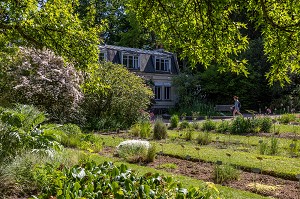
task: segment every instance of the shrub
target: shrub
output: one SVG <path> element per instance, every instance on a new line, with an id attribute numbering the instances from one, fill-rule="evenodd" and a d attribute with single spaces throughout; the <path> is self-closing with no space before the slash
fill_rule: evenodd
<path id="1" fill-rule="evenodd" d="M 190 127 L 188 126 L 190 126 L 188 121 L 187 120 L 183 120 L 180 124 L 180 129 L 185 129 Z"/>
<path id="2" fill-rule="evenodd" d="M 203 123 L 202 126 L 202 130 L 205 131 L 211 131 L 216 129 L 216 123 L 210 119 L 206 119 Z"/>
<path id="3" fill-rule="evenodd" d="M 226 164 L 224 165 L 216 165 L 214 169 L 214 174 L 213 174 L 215 182 L 220 184 L 221 183 L 226 182 L 230 180 L 237 180 L 239 177 L 240 173 L 237 169 L 230 165 Z"/>
<path id="4" fill-rule="evenodd" d="M 139 137 L 141 129 L 140 123 L 135 123 L 135 124 L 131 126 L 130 130 L 130 134 L 131 134 L 136 137 Z"/>
<path id="5" fill-rule="evenodd" d="M 192 140 L 194 132 L 190 127 L 188 130 L 187 128 L 185 132 L 184 133 L 184 137 L 186 141 L 188 141 Z"/>
<path id="6" fill-rule="evenodd" d="M 197 143 L 201 145 L 207 145 L 211 143 L 212 141 L 211 136 L 209 132 L 199 132 L 198 136 L 197 137 Z"/>
<path id="7" fill-rule="evenodd" d="M 63 123 L 73 121 L 82 121 L 79 112 L 79 106 L 83 99 L 83 95 L 80 88 L 80 84 L 82 83 L 82 77 L 72 64 L 66 63 L 63 58 L 56 56 L 51 50 L 40 50 L 28 48 L 21 48 L 15 58 L 11 58 L 15 61 L 10 64 L 6 72 L 8 77 L 6 84 L 9 85 L 9 92 L 1 93 L 0 98 L 6 98 L 2 101 L 13 103 L 31 104 L 38 107 L 42 110 L 48 113 L 48 118 Z"/>
<path id="8" fill-rule="evenodd" d="M 229 131 L 230 129 L 230 125 L 228 121 L 223 121 L 218 125 L 216 131 L 217 129 L 217 132 L 221 133 L 225 133 Z"/>
<path id="9" fill-rule="evenodd" d="M 296 117 L 295 114 L 282 114 L 284 115 L 280 115 L 282 116 L 278 119 L 280 123 L 288 124 L 289 123 L 293 121 L 295 121 Z"/>
<path id="10" fill-rule="evenodd" d="M 141 111 L 147 109 L 150 104 L 150 100 L 153 96 L 153 93 L 150 87 L 145 84 L 143 79 L 135 74 L 130 72 L 123 66 L 114 64 L 110 62 L 103 62 L 96 67 L 88 69 L 85 81 L 82 87 L 85 98 L 82 107 L 86 114 L 87 122 L 87 127 L 91 129 L 102 128 L 108 129 L 107 124 L 109 124 L 109 128 L 115 128 L 114 124 L 118 125 L 118 128 L 126 128 L 137 122 L 139 118 L 143 117 L 145 111 Z M 94 125 L 101 119 L 103 120 L 102 124 Z"/>
<path id="11" fill-rule="evenodd" d="M 253 132 L 253 127 L 251 121 L 251 119 L 246 118 L 239 116 L 240 117 L 236 117 L 233 121 L 231 125 L 230 132 L 230 133 L 235 134 L 242 134 L 249 133 Z"/>
<path id="12" fill-rule="evenodd" d="M 152 130 L 150 121 L 142 121 L 140 124 L 141 129 L 140 132 L 140 137 L 143 138 L 149 138 L 151 134 Z"/>
<path id="13" fill-rule="evenodd" d="M 172 115 L 172 117 L 170 119 L 170 128 L 177 128 L 179 121 L 179 116 L 177 115 Z"/>
<path id="14" fill-rule="evenodd" d="M 191 124 L 191 128 L 196 129 L 196 130 L 200 129 L 200 123 L 195 120 L 193 120 L 193 122 Z"/>
<path id="15" fill-rule="evenodd" d="M 134 140 L 128 140 L 120 143 L 117 147 L 117 152 L 122 159 L 123 157 L 126 161 L 131 162 L 139 162 L 148 160 L 148 151 L 150 147 L 150 143 L 148 141 Z"/>
<path id="16" fill-rule="evenodd" d="M 272 128 L 273 123 L 271 118 L 269 117 L 264 117 L 260 119 L 260 130 L 266 133 L 270 133 Z"/>
<path id="17" fill-rule="evenodd" d="M 154 125 L 153 134 L 154 139 L 157 139 L 158 140 L 167 138 L 167 128 L 163 121 L 161 120 L 156 120 Z"/>

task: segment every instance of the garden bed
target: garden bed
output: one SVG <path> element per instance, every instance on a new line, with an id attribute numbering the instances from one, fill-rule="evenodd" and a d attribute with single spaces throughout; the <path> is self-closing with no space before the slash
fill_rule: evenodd
<path id="1" fill-rule="evenodd" d="M 260 194 L 260 195 L 276 197 L 277 198 L 292 199 L 297 198 L 300 191 L 299 186 L 297 181 L 288 180 L 263 174 L 257 174 L 250 172 L 240 170 L 241 174 L 238 180 L 233 180 L 222 183 L 222 185 L 238 189 Z M 165 155 L 158 155 L 154 162 L 149 163 L 144 165 L 150 167 L 158 169 L 162 169 L 175 174 L 179 174 L 191 177 L 197 179 L 209 182 L 213 182 L 213 172 L 215 165 L 210 163 L 202 162 L 201 161 L 197 162 L 190 161 Z M 103 155 L 112 157 L 115 150 L 113 147 L 105 147 L 103 151 L 99 155 Z M 172 168 L 164 167 L 164 165 L 171 165 L 175 165 L 176 168 Z"/>

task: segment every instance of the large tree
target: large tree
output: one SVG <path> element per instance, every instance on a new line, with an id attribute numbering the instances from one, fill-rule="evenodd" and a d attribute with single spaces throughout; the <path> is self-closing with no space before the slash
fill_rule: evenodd
<path id="1" fill-rule="evenodd" d="M 98 50 L 100 26 L 93 26 L 96 24 L 90 23 L 94 20 L 95 9 L 93 4 L 90 4 L 87 14 L 83 20 L 80 20 L 74 9 L 79 5 L 77 0 L 6 0 L 0 2 L 0 51 L 4 52 L 14 46 L 29 46 L 37 48 L 41 48 L 45 47 L 54 51 L 55 53 L 64 57 L 69 61 L 73 61 L 77 66 L 84 67 L 90 64 L 96 63 L 98 60 Z"/>
<path id="2" fill-rule="evenodd" d="M 292 0 L 283 1 L 273 0 L 250 0 L 246 1 L 232 0 L 135 0 L 128 0 L 127 5 L 131 12 L 135 12 L 139 20 L 143 22 L 146 27 L 154 31 L 159 37 L 165 48 L 175 50 L 180 49 L 182 52 L 181 57 L 188 57 L 192 64 L 200 63 L 206 66 L 217 64 L 219 71 L 232 71 L 232 72 L 248 74 L 246 66 L 247 62 L 246 59 L 237 59 L 239 53 L 247 49 L 248 43 L 248 37 L 242 33 L 248 24 L 239 20 L 236 15 L 244 11 L 261 32 L 263 38 L 264 52 L 272 66 L 266 75 L 271 84 L 278 80 L 282 85 L 290 80 L 289 73 L 298 73 L 300 67 L 299 63 L 300 59 L 299 47 L 300 37 L 300 1 Z"/>

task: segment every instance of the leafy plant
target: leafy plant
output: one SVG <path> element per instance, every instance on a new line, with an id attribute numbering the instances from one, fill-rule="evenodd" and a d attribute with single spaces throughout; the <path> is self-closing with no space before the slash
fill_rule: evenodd
<path id="1" fill-rule="evenodd" d="M 224 121 L 224 120 L 217 126 L 216 131 L 222 133 L 228 132 L 230 129 L 230 125 L 229 121 Z"/>
<path id="2" fill-rule="evenodd" d="M 192 140 L 194 132 L 191 128 L 187 129 L 186 129 L 184 133 L 184 136 L 185 140 L 189 141 Z"/>
<path id="3" fill-rule="evenodd" d="M 158 140 L 167 138 L 167 128 L 163 121 L 161 120 L 156 120 L 154 125 L 153 134 L 154 139 L 157 139 Z"/>
<path id="4" fill-rule="evenodd" d="M 230 132 L 230 133 L 235 134 L 242 134 L 249 133 L 253 132 L 253 127 L 251 121 L 251 119 L 246 118 L 239 116 L 240 117 L 236 117 L 233 121 L 231 125 Z"/>
<path id="5" fill-rule="evenodd" d="M 280 123 L 287 124 L 293 121 L 295 121 L 296 117 L 295 114 L 285 114 L 281 115 L 279 119 L 278 119 Z"/>
<path id="6" fill-rule="evenodd" d="M 202 130 L 205 131 L 211 131 L 216 129 L 216 123 L 210 119 L 206 119 L 203 123 L 202 126 Z"/>
<path id="7" fill-rule="evenodd" d="M 186 120 L 184 120 L 180 123 L 179 127 L 180 125 L 180 129 L 185 129 L 190 127 L 188 126 L 190 126 L 188 121 Z"/>
<path id="8" fill-rule="evenodd" d="M 177 128 L 177 127 L 179 123 L 179 116 L 177 115 L 172 115 L 170 119 L 170 128 Z"/>
<path id="9" fill-rule="evenodd" d="M 207 145 L 211 143 L 212 141 L 212 139 L 210 133 L 206 131 L 207 132 L 199 132 L 198 136 L 197 137 L 197 143 L 201 145 Z"/>
<path id="10" fill-rule="evenodd" d="M 209 187 L 203 188 L 192 187 L 188 189 L 186 189 L 179 183 L 172 180 L 172 177 L 168 177 L 155 173 L 157 174 L 148 173 L 142 176 L 139 176 L 134 172 L 128 169 L 126 165 L 123 164 L 117 167 L 109 162 L 105 162 L 101 165 L 97 165 L 93 162 L 88 161 L 81 165 L 76 165 L 69 169 L 67 168 L 57 169 L 51 165 L 46 165 L 42 170 L 42 175 L 49 181 L 48 185 L 43 187 L 41 194 L 37 198 L 45 199 L 50 197 L 50 196 L 75 198 L 79 197 L 91 199 L 96 198 L 107 198 L 111 197 L 116 198 L 148 198 L 149 196 L 153 198 L 199 198 L 213 196 L 213 198 L 219 197 L 218 191 L 213 185 L 211 189 Z"/>
<path id="11" fill-rule="evenodd" d="M 266 133 L 270 133 L 272 128 L 273 123 L 271 118 L 269 117 L 263 117 L 261 118 L 260 119 L 260 127 L 261 131 L 265 132 Z"/>

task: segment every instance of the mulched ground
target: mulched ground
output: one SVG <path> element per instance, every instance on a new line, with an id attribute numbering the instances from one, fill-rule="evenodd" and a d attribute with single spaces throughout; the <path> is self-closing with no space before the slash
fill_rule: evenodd
<path id="1" fill-rule="evenodd" d="M 266 196 L 271 196 L 276 198 L 285 199 L 297 199 L 300 195 L 300 190 L 299 183 L 296 181 L 287 180 L 262 174 L 256 174 L 249 172 L 241 171 L 239 179 L 227 182 L 222 184 L 222 185 L 242 190 L 250 191 L 256 193 Z M 176 174 L 179 174 L 191 177 L 197 179 L 209 182 L 213 182 L 213 176 L 214 165 L 209 163 L 201 162 L 194 162 L 177 158 L 167 156 L 163 155 L 158 155 L 154 162 L 149 163 L 145 165 L 153 168 L 160 169 L 162 165 L 170 163 L 178 165 L 175 169 L 168 168 L 163 170 Z M 112 157 L 115 149 L 110 147 L 105 147 L 103 151 L 99 155 L 103 155 Z M 255 189 L 253 185 L 255 181 L 258 189 L 260 184 L 267 185 L 271 187 L 271 189 L 265 189 L 263 190 Z"/>

